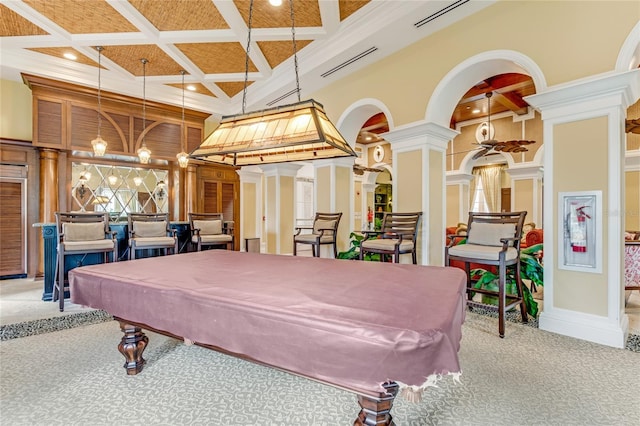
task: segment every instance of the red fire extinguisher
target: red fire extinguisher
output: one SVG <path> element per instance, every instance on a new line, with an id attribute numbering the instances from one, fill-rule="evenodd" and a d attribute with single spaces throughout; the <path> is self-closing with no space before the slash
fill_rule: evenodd
<path id="1" fill-rule="evenodd" d="M 587 227 L 586 220 L 591 218 L 584 210 L 588 206 L 583 206 L 575 208 L 575 217 L 572 217 L 570 231 L 570 242 L 573 252 L 578 252 L 583 253 L 587 251 Z"/>

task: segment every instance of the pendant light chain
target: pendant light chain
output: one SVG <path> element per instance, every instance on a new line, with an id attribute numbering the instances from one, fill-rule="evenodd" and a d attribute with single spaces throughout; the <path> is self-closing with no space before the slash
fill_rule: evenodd
<path id="1" fill-rule="evenodd" d="M 142 141 L 144 146 L 144 133 L 146 129 L 146 67 L 147 59 L 142 59 L 143 69 L 143 136 Z"/>
<path id="2" fill-rule="evenodd" d="M 294 55 L 294 65 L 296 81 L 296 89 L 298 101 L 299 103 L 301 100 L 300 88 L 298 70 L 297 49 L 295 35 L 295 28 L 294 11 L 293 0 L 290 0 L 290 10 L 292 39 Z"/>
<path id="3" fill-rule="evenodd" d="M 182 79 L 182 114 L 181 118 L 182 120 L 182 124 L 184 127 L 185 119 L 185 88 L 184 77 L 186 72 L 183 70 L 181 71 Z M 181 138 L 181 142 L 183 140 L 182 136 Z"/>
<path id="4" fill-rule="evenodd" d="M 249 8 L 248 29 L 247 44 L 245 60 L 245 73 L 243 93 L 242 106 L 242 114 L 246 113 L 245 112 L 246 104 L 247 84 L 248 80 L 249 62 L 249 58 L 251 38 L 252 19 L 253 11 L 253 0 L 251 0 Z"/>
<path id="5" fill-rule="evenodd" d="M 99 53 L 98 64 L 98 130 L 97 135 L 99 139 L 101 136 L 101 53 L 103 49 L 102 45 L 95 48 L 97 49 Z"/>

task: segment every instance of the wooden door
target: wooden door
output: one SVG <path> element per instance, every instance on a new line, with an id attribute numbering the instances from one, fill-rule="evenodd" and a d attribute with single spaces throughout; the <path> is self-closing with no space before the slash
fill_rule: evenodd
<path id="1" fill-rule="evenodd" d="M 24 180 L 17 180 L 0 178 L 0 276 L 5 277 L 26 274 L 26 228 L 25 219 L 26 215 L 25 196 L 25 185 Z"/>
<path id="2" fill-rule="evenodd" d="M 503 212 L 507 212 L 511 211 L 511 188 L 502 188 L 501 191 L 501 211 Z"/>

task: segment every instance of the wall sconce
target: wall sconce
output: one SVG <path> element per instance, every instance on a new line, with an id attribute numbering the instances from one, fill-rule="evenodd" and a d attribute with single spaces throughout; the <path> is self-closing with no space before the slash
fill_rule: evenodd
<path id="1" fill-rule="evenodd" d="M 110 185 L 113 186 L 117 184 L 118 180 L 118 178 L 114 173 L 113 168 L 110 177 L 109 175 L 107 179 Z"/>
<path id="2" fill-rule="evenodd" d="M 165 187 L 166 185 L 164 181 L 163 180 L 159 180 L 157 184 L 157 195 L 159 199 L 163 199 L 165 195 Z"/>
<path id="3" fill-rule="evenodd" d="M 143 180 L 140 176 L 135 176 L 133 179 L 133 181 L 136 187 L 138 187 L 142 184 Z"/>
<path id="4" fill-rule="evenodd" d="M 79 181 L 80 185 L 82 185 L 78 188 L 78 192 L 80 199 L 83 199 L 86 192 L 86 187 L 84 186 L 88 183 L 89 178 L 84 171 L 80 174 L 78 182 Z"/>

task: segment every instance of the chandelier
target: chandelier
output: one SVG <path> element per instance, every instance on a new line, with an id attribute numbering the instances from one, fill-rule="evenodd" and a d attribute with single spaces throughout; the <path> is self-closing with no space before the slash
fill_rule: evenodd
<path id="1" fill-rule="evenodd" d="M 241 114 L 223 117 L 219 125 L 210 136 L 206 138 L 198 148 L 191 153 L 191 157 L 211 162 L 239 166 L 264 164 L 355 156 L 356 154 L 327 116 L 322 105 L 312 99 L 304 101 L 300 101 L 300 93 L 296 44 L 293 0 L 290 0 L 291 29 L 294 55 L 294 64 L 298 102 L 293 104 L 253 112 L 245 113 L 253 7 L 253 0 L 251 0 L 249 8 L 248 35 L 245 62 L 245 76 Z"/>

